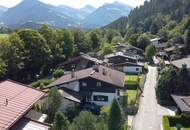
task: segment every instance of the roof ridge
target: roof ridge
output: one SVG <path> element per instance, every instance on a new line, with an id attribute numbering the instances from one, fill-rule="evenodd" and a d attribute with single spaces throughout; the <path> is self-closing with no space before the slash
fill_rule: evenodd
<path id="1" fill-rule="evenodd" d="M 0 84 L 7 81 L 17 84 L 22 85 L 20 86 L 24 86 L 31 89 L 32 89 L 43 93 L 45 93 L 40 90 L 28 85 L 14 80 L 8 79 L 5 80 L 0 82 Z"/>

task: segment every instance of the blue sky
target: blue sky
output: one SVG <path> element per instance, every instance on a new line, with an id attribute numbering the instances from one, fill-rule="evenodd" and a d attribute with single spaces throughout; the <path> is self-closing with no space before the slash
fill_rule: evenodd
<path id="1" fill-rule="evenodd" d="M 39 0 L 42 1 L 45 3 L 47 3 L 55 5 L 59 5 L 63 4 L 76 8 L 81 8 L 85 6 L 86 5 L 92 5 L 96 7 L 98 7 L 104 4 L 105 3 L 112 3 L 117 0 Z M 118 1 L 125 3 L 134 7 L 138 6 L 144 3 L 145 0 L 118 0 Z M 0 0 L 0 5 L 2 5 L 7 7 L 11 7 L 17 4 L 23 0 Z"/>

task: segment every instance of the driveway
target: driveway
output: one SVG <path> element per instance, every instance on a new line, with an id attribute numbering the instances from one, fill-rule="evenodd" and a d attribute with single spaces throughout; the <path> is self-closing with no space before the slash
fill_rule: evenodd
<path id="1" fill-rule="evenodd" d="M 156 97 L 155 88 L 157 81 L 156 76 L 157 78 L 157 69 L 158 68 L 149 66 L 149 71 L 147 75 L 147 78 L 145 83 L 143 95 L 140 100 L 140 103 L 139 110 L 133 121 L 133 130 L 161 130 L 162 118 L 163 115 L 171 115 L 172 113 L 169 109 L 162 107 L 159 105 L 157 103 Z"/>

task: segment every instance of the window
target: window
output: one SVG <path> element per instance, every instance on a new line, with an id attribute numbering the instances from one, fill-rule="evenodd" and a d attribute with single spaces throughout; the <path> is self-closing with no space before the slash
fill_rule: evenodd
<path id="1" fill-rule="evenodd" d="M 86 82 L 82 82 L 82 86 L 85 87 L 87 86 L 87 83 Z"/>
<path id="2" fill-rule="evenodd" d="M 136 68 L 136 71 L 139 71 L 139 68 Z"/>
<path id="3" fill-rule="evenodd" d="M 108 96 L 96 95 L 93 97 L 94 102 L 95 101 L 108 101 Z"/>
<path id="4" fill-rule="evenodd" d="M 97 82 L 96 86 L 99 87 L 103 86 L 102 85 L 101 82 Z"/>

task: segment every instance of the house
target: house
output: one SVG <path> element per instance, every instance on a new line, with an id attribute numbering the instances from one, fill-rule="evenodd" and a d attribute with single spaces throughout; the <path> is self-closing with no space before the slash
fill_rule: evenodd
<path id="1" fill-rule="evenodd" d="M 155 39 L 151 39 L 150 41 L 152 45 L 157 46 L 161 43 L 160 39 L 161 41 L 161 38 L 153 38 Z"/>
<path id="2" fill-rule="evenodd" d="M 181 113 L 190 115 L 190 96 L 183 96 L 175 95 L 171 95 L 172 98 L 177 106 L 177 107 Z"/>
<path id="3" fill-rule="evenodd" d="M 126 73 L 138 74 L 143 72 L 144 64 L 145 63 L 139 63 L 125 62 L 126 63 L 115 64 L 114 67 L 118 70 L 123 72 Z"/>
<path id="4" fill-rule="evenodd" d="M 190 56 L 185 57 L 187 58 L 178 59 L 180 60 L 171 61 L 171 64 L 178 69 L 183 68 L 181 67 L 185 64 L 186 65 L 188 70 L 190 71 Z"/>
<path id="5" fill-rule="evenodd" d="M 144 60 L 144 50 L 141 49 L 136 47 L 129 44 L 128 43 L 126 50 L 126 52 L 124 52 L 128 55 L 131 55 L 135 57 L 136 58 L 138 59 L 136 60 Z"/>
<path id="6" fill-rule="evenodd" d="M 63 66 L 66 71 L 72 71 L 72 69 L 79 70 L 80 70 L 84 69 L 89 68 L 96 64 L 101 64 L 104 62 L 100 60 L 99 60 L 96 58 L 94 58 L 87 54 L 81 54 L 80 56 L 72 58 L 73 59 L 70 59 L 62 64 L 60 65 Z"/>
<path id="7" fill-rule="evenodd" d="M 110 68 L 99 65 L 98 65 L 93 66 L 93 67 L 73 72 L 70 74 L 65 75 L 60 78 L 48 86 L 47 87 L 49 88 L 56 87 L 61 91 L 61 95 L 67 100 L 67 104 L 73 104 L 72 102 L 76 103 L 91 102 L 101 106 L 111 104 L 113 98 L 120 98 L 120 93 L 124 88 L 124 78 L 125 74 L 116 70 L 114 70 Z"/>
<path id="8" fill-rule="evenodd" d="M 126 55 L 122 52 L 116 52 L 118 53 L 113 53 L 105 56 L 105 62 L 106 62 L 115 69 L 121 71 L 125 73 L 141 73 L 143 70 L 144 64 L 142 63 L 141 65 L 138 61 L 137 63 L 137 58 L 129 55 Z"/>
<path id="9" fill-rule="evenodd" d="M 126 55 L 122 52 L 115 52 L 117 53 L 112 53 L 105 56 L 105 62 L 113 64 L 116 64 L 125 62 L 129 62 L 136 63 L 137 62 L 137 58 L 135 58 L 135 57 L 130 55 Z"/>
<path id="10" fill-rule="evenodd" d="M 114 46 L 113 46 L 116 51 L 119 52 L 125 52 L 127 47 L 127 45 L 123 43 L 118 43 Z"/>
<path id="11" fill-rule="evenodd" d="M 168 54 L 170 54 L 175 53 L 173 52 L 177 50 L 177 49 L 181 50 L 185 48 L 186 46 L 183 44 L 177 44 L 173 45 L 169 47 L 164 49 Z"/>
<path id="12" fill-rule="evenodd" d="M 47 124 L 43 123 L 47 116 L 43 114 L 36 112 L 32 109 L 37 102 L 44 96 L 44 93 L 40 91 L 34 89 L 22 84 L 18 83 L 14 81 L 7 80 L 0 83 L 0 130 L 22 130 L 22 129 L 26 130 L 30 129 L 31 130 L 47 130 L 51 127 Z"/>
<path id="13" fill-rule="evenodd" d="M 114 46 L 114 47 L 117 52 L 122 52 L 128 55 L 130 55 L 137 58 L 139 60 L 144 60 L 144 51 L 141 49 L 136 47 L 129 44 L 123 44 L 119 43 Z"/>

